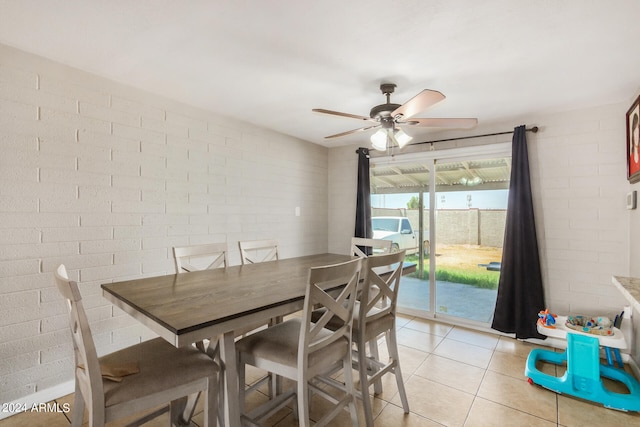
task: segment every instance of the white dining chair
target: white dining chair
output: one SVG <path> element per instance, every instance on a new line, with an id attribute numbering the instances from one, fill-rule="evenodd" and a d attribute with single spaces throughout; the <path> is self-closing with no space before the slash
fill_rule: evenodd
<path id="1" fill-rule="evenodd" d="M 253 264 L 279 260 L 278 241 L 274 239 L 264 239 L 262 240 L 247 240 L 238 242 L 242 265 Z M 273 373 L 269 373 L 248 386 L 246 392 L 258 390 L 264 383 L 268 383 L 268 392 L 270 399 L 281 392 L 281 385 L 280 378 Z M 270 327 L 276 324 L 281 323 L 283 319 L 279 316 L 270 320 L 266 326 Z M 254 331 L 258 328 L 265 325 L 255 325 L 250 329 L 244 329 L 240 335 L 242 337 L 246 336 L 248 332 Z"/>
<path id="2" fill-rule="evenodd" d="M 215 243 L 174 247 L 173 250 L 176 272 L 177 274 L 226 267 L 228 263 L 227 258 L 227 243 Z M 196 342 L 196 346 L 203 352 L 208 347 L 211 356 L 217 359 L 218 353 L 217 340 Z"/>
<path id="3" fill-rule="evenodd" d="M 214 243 L 210 244 L 206 244 L 173 248 L 177 274 L 225 267 L 228 265 L 227 248 L 227 243 Z M 266 383 L 270 397 L 278 392 L 279 383 L 277 378 L 270 374 L 266 374 L 255 380 L 249 387 L 247 391 L 257 391 Z M 197 348 L 205 352 L 216 361 L 220 362 L 220 353 L 219 340 L 215 337 L 202 341 L 196 343 Z M 276 322 L 278 320 L 274 319 L 267 323 L 256 323 L 239 327 L 235 332 L 236 337 L 243 337 L 252 332 L 260 329 Z M 194 261 L 198 262 L 198 266 L 193 265 Z"/>
<path id="4" fill-rule="evenodd" d="M 381 377 L 389 373 L 395 374 L 398 390 L 405 413 L 409 413 L 409 407 L 400 367 L 396 333 L 396 307 L 405 251 L 395 253 L 375 255 L 366 258 L 366 268 L 362 274 L 365 278 L 361 285 L 355 306 L 352 339 L 355 346 L 353 365 L 359 372 L 360 390 L 356 395 L 362 399 L 367 427 L 373 427 L 373 415 L 371 398 L 368 389 L 373 385 L 375 395 L 382 393 Z M 386 343 L 389 357 L 388 361 L 381 361 L 378 348 L 378 340 L 383 334 L 386 338 Z M 318 319 L 325 314 L 325 309 L 318 309 L 312 313 L 312 320 Z M 341 324 L 334 324 L 334 318 L 325 326 L 332 330 Z"/>
<path id="5" fill-rule="evenodd" d="M 74 352 L 75 374 L 75 391 L 72 420 L 72 427 L 82 426 L 86 407 L 88 411 L 88 422 L 90 427 L 103 427 L 105 423 L 131 416 L 167 404 L 159 410 L 143 416 L 139 423 L 145 422 L 168 411 L 174 424 L 185 423 L 184 405 L 187 396 L 203 392 L 205 426 L 216 427 L 219 367 L 210 357 L 193 347 L 176 348 L 161 338 L 149 340 L 98 358 L 77 282 L 69 280 L 64 264 L 60 265 L 54 273 L 58 289 L 67 301 Z"/>
<path id="6" fill-rule="evenodd" d="M 358 256 L 365 257 L 375 254 L 386 253 L 391 253 L 392 241 L 388 240 L 354 237 L 351 240 L 351 254 Z"/>
<path id="7" fill-rule="evenodd" d="M 275 397 L 264 406 L 257 408 L 249 413 L 245 413 L 245 397 L 242 387 L 240 393 L 240 405 L 243 418 L 256 425 L 295 398 L 299 426 L 310 426 L 309 405 L 310 395 L 315 393 L 335 404 L 333 409 L 323 414 L 315 424 L 319 426 L 326 425 L 346 408 L 349 409 L 352 425 L 358 425 L 358 416 L 355 404 L 355 394 L 352 374 L 351 335 L 354 303 L 363 260 L 359 258 L 344 263 L 310 269 L 302 316 L 291 319 L 243 338 L 236 343 L 239 381 L 243 383 L 245 376 L 245 365 L 252 365 L 296 381 L 296 387 Z M 335 380 L 326 378 L 320 387 L 315 384 L 316 378 L 343 368 L 345 383 L 339 383 Z M 310 319 L 315 306 L 325 308 L 325 315 L 314 322 Z M 338 387 L 347 392 L 338 398 L 331 396 L 326 384 Z M 333 331 L 324 327 L 330 320 L 336 326 Z"/>
<path id="8" fill-rule="evenodd" d="M 264 240 L 238 241 L 241 259 L 243 265 L 270 261 L 279 260 L 278 241 L 273 239 L 268 239 Z"/>
<path id="9" fill-rule="evenodd" d="M 211 243 L 205 244 L 177 247 L 173 248 L 176 269 L 176 273 L 181 273 L 215 268 L 226 267 L 228 263 L 227 258 L 227 243 Z"/>
<path id="10" fill-rule="evenodd" d="M 361 397 L 363 402 L 366 423 L 367 427 L 373 427 L 373 416 L 371 398 L 369 394 L 369 388 L 373 383 L 375 395 L 382 393 L 381 377 L 389 373 L 394 374 L 401 402 L 405 413 L 409 413 L 409 407 L 401 371 L 397 344 L 396 329 L 396 307 L 402 273 L 405 250 L 397 253 L 376 255 L 367 258 L 367 280 L 362 289 L 356 307 L 354 316 L 353 339 L 356 346 L 356 356 L 354 361 L 359 373 Z M 389 357 L 387 361 L 381 360 L 378 350 L 378 338 L 384 334 Z M 366 353 L 369 346 L 369 354 Z"/>

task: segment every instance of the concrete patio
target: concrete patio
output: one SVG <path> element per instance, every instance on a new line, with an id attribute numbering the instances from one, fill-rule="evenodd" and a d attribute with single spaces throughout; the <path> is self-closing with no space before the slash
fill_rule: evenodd
<path id="1" fill-rule="evenodd" d="M 490 323 L 493 315 L 498 290 L 493 290 L 477 288 L 470 285 L 441 281 L 436 281 L 436 312 L 484 323 Z M 429 310 L 429 282 L 412 277 L 404 276 L 401 280 L 401 286 L 398 299 L 398 306 L 418 310 Z"/>

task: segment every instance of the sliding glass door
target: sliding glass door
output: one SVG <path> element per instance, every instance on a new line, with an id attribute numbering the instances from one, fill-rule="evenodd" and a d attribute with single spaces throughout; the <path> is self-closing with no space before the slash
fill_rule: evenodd
<path id="1" fill-rule="evenodd" d="M 396 156 L 393 160 L 386 159 L 372 160 L 372 217 L 406 218 L 417 243 L 410 248 L 405 262 L 417 264 L 417 273 L 403 277 L 397 310 L 428 317 L 446 317 L 453 321 L 489 324 L 494 310 L 501 261 L 510 171 L 510 146 L 504 144 L 475 148 L 465 152 L 459 149 L 419 155 Z"/>
<path id="2" fill-rule="evenodd" d="M 443 184 L 436 186 L 435 205 L 436 242 L 435 249 L 436 313 L 484 323 L 490 323 L 496 300 L 506 216 L 508 179 L 510 174 L 509 160 L 503 157 L 499 158 L 438 161 L 436 169 L 436 181 Z M 445 183 L 459 182 L 453 185 Z"/>

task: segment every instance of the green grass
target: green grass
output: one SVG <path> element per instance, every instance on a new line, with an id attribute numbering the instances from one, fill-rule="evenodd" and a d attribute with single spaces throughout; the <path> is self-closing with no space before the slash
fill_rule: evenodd
<path id="1" fill-rule="evenodd" d="M 479 271 L 469 271 L 445 267 L 438 267 L 436 271 L 436 280 L 469 285 L 474 287 L 494 290 L 498 288 L 499 272 L 483 270 Z M 422 279 L 429 280 L 429 271 L 428 266 L 425 269 L 423 277 L 420 277 L 420 272 L 418 271 L 408 276 Z M 410 256 L 406 257 L 406 262 L 418 262 L 417 256 Z"/>

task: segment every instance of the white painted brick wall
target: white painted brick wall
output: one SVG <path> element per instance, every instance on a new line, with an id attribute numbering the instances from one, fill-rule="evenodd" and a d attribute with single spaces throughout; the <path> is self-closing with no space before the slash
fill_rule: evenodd
<path id="1" fill-rule="evenodd" d="M 9 402 L 72 379 L 72 352 L 64 303 L 54 288 L 52 272 L 61 262 L 67 266 L 71 279 L 78 280 L 100 354 L 153 337 L 153 333 L 104 300 L 99 285 L 113 280 L 173 273 L 172 246 L 227 241 L 232 263 L 239 263 L 238 239 L 278 238 L 283 257 L 327 251 L 328 149 L 218 116 L 0 45 L 0 249 L 0 401 Z M 301 206 L 302 216 L 294 217 L 295 206 Z"/>
<path id="2" fill-rule="evenodd" d="M 540 118 L 544 131 L 535 136 L 530 146 L 530 154 L 535 167 L 531 173 L 540 195 L 537 199 L 537 221 L 542 232 L 541 246 L 549 308 L 557 312 L 594 314 L 619 312 L 625 301 L 611 283 L 611 275 L 629 275 L 629 212 L 625 208 L 625 196 L 629 186 L 626 180 L 624 114 L 626 110 L 625 105 L 613 105 Z"/>

